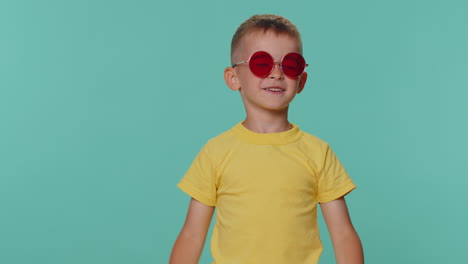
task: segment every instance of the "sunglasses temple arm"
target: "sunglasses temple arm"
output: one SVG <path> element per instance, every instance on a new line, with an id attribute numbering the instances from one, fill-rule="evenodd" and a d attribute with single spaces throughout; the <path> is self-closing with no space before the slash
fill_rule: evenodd
<path id="1" fill-rule="evenodd" d="M 241 64 L 248 62 L 247 59 L 246 61 L 242 61 L 238 63 L 232 65 L 231 67 L 233 67 L 233 68 Z"/>

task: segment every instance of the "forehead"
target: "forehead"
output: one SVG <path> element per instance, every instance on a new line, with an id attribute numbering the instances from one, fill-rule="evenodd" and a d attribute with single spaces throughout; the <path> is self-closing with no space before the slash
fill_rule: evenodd
<path id="1" fill-rule="evenodd" d="M 234 56 L 240 59 L 244 59 L 252 54 L 257 51 L 265 51 L 271 54 L 274 58 L 278 57 L 279 58 L 290 52 L 296 52 L 301 53 L 301 45 L 300 41 L 297 37 L 284 33 L 279 33 L 272 30 L 265 31 L 263 30 L 256 30 L 247 33 L 240 39 L 239 45 L 234 53 Z"/>

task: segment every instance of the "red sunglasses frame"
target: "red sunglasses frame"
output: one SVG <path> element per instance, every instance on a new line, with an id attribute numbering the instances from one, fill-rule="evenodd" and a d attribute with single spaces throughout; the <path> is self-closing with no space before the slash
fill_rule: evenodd
<path id="1" fill-rule="evenodd" d="M 268 52 L 262 51 L 259 51 L 255 52 L 250 56 L 248 60 L 239 62 L 232 65 L 233 68 L 244 63 L 249 63 L 249 67 L 252 73 L 258 77 L 263 78 L 265 78 L 270 75 L 274 68 L 274 65 L 277 64 L 279 65 L 281 70 L 284 74 L 290 78 L 295 79 L 299 77 L 305 70 L 305 69 L 308 65 L 303 57 L 300 53 L 292 52 L 285 55 L 279 62 L 275 62 L 273 58 Z M 250 62 L 254 57 L 259 55 L 265 55 L 269 58 L 271 59 L 271 68 L 267 74 L 261 75 L 257 73 L 253 70 L 251 65 Z M 305 65 L 304 66 L 301 72 L 296 75 L 292 75 L 286 74 L 288 73 L 283 70 L 283 65 L 284 59 L 288 56 L 294 56 L 298 57 L 302 59 L 301 64 Z"/>

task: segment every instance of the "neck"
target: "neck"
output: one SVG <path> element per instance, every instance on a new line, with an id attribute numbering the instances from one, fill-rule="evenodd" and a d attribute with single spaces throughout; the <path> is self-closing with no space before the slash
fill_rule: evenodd
<path id="1" fill-rule="evenodd" d="M 246 128 L 254 132 L 259 133 L 277 133 L 286 131 L 292 128 L 292 125 L 289 123 L 287 115 L 287 110 L 275 113 L 256 114 L 254 115 L 247 113 L 246 120 L 242 123 Z"/>

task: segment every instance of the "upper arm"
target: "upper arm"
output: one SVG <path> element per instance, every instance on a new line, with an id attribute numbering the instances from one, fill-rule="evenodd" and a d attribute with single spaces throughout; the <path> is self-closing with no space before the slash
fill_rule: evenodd
<path id="1" fill-rule="evenodd" d="M 215 207 L 204 204 L 192 198 L 190 202 L 189 207 L 184 225 L 182 231 L 186 235 L 192 237 L 205 239 L 207 232 L 208 231 Z"/>
<path id="2" fill-rule="evenodd" d="M 330 202 L 320 204 L 323 216 L 327 226 L 330 235 L 332 239 L 334 239 L 342 235 L 346 235 L 350 232 L 355 232 L 355 231 L 350 218 L 349 213 L 344 197 L 339 198 Z"/>

